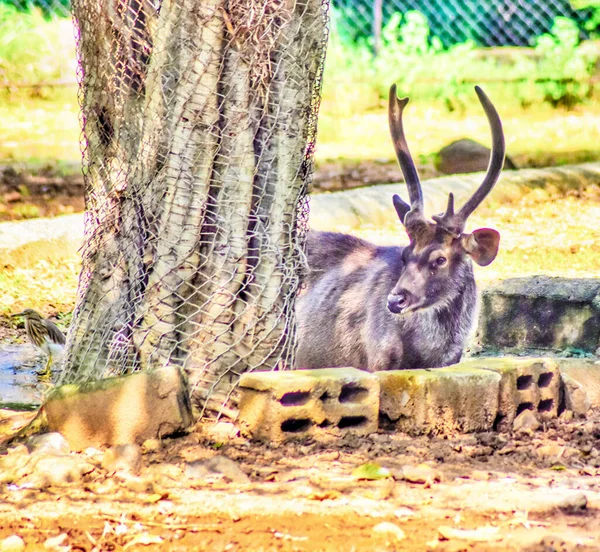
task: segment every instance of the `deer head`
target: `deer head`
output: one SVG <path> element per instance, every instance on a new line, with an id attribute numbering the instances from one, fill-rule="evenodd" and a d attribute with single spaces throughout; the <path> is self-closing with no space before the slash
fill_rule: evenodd
<path id="1" fill-rule="evenodd" d="M 410 239 L 410 245 L 404 249 L 402 274 L 388 297 L 388 309 L 395 314 L 402 314 L 449 303 L 464 287 L 463 281 L 472 273 L 469 258 L 482 266 L 488 266 L 497 255 L 500 237 L 497 231 L 487 228 L 478 229 L 469 234 L 464 232 L 468 217 L 481 203 L 496 183 L 503 167 L 505 154 L 505 147 L 501 121 L 491 101 L 479 87 L 475 89 L 490 124 L 492 136 L 492 149 L 488 169 L 481 185 L 456 214 L 454 207 L 454 196 L 450 192 L 445 213 L 433 216 L 431 221 L 426 219 L 423 209 L 423 195 L 420 181 L 405 138 L 402 121 L 403 111 L 408 102 L 408 98 L 398 99 L 395 85 L 391 86 L 389 100 L 389 125 L 397 157 L 406 182 L 410 203 L 406 203 L 396 194 L 393 198 L 394 207 Z"/>

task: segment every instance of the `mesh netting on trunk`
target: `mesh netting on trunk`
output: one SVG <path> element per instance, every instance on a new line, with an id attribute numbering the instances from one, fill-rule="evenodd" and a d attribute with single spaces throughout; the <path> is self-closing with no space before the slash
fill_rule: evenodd
<path id="1" fill-rule="evenodd" d="M 77 302 L 59 383 L 80 383 L 109 376 L 177 364 L 187 370 L 196 400 L 203 410 L 225 412 L 240 373 L 255 369 L 282 369 L 292 365 L 295 339 L 294 305 L 304 263 L 302 251 L 307 222 L 307 186 L 310 177 L 326 39 L 327 0 L 102 0 L 74 0 L 73 11 L 79 30 L 80 94 L 85 142 L 84 167 L 86 186 L 86 239 Z"/>

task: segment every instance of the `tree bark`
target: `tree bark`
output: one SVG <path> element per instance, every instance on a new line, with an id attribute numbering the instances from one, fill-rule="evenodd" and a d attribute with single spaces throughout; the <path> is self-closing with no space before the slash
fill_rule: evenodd
<path id="1" fill-rule="evenodd" d="M 294 301 L 300 280 L 306 204 L 303 200 L 310 174 L 326 33 L 325 5 L 318 0 L 165 0 L 154 6 L 147 0 L 110 0 L 101 6 L 88 0 L 74 0 L 73 9 L 80 28 L 81 89 L 85 139 L 86 217 L 86 247 L 74 319 L 68 340 L 62 382 L 76 382 L 175 363 L 186 368 L 201 409 L 225 409 L 240 374 L 251 369 L 285 368 L 291 364 L 295 337 Z"/>

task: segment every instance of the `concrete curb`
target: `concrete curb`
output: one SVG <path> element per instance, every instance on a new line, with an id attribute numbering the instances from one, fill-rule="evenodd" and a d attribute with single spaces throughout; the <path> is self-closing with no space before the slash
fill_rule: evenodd
<path id="1" fill-rule="evenodd" d="M 366 223 L 376 225 L 387 224 L 394 215 L 391 199 L 395 193 L 407 198 L 406 186 L 402 183 L 390 183 L 330 193 L 312 194 L 310 200 L 310 227 L 315 230 L 346 231 Z M 526 169 L 504 172 L 485 203 L 500 203 L 518 198 L 533 188 L 551 188 L 562 190 L 577 188 L 581 189 L 591 185 L 600 185 L 600 162 L 543 169 Z M 48 219 L 38 219 L 30 221 L 0 223 L 0 249 L 12 249 L 41 239 L 64 238 L 80 243 L 83 239 L 83 214 L 76 214 Z M 425 208 L 428 213 L 438 213 L 445 209 L 449 191 L 453 192 L 458 206 L 481 184 L 482 172 L 464 175 L 456 175 L 426 180 L 422 182 L 425 198 Z"/>
<path id="2" fill-rule="evenodd" d="M 379 382 L 376 376 L 353 368 L 270 372 L 255 372 L 243 374 L 240 380 L 241 395 L 238 421 L 243 433 L 254 438 L 277 442 L 298 438 L 313 437 L 352 435 L 366 435 L 377 430 L 379 406 Z"/>
<path id="3" fill-rule="evenodd" d="M 310 201 L 310 228 L 316 230 L 339 230 L 341 226 L 346 231 L 366 223 L 372 224 L 376 226 L 389 224 L 390 219 L 395 217 L 391 199 L 393 194 L 398 194 L 406 199 L 408 195 L 404 183 L 378 185 L 337 192 L 312 195 Z M 501 203 L 519 198 L 534 188 L 565 190 L 593 185 L 600 185 L 600 163 L 588 163 L 584 164 L 541 169 L 526 169 L 505 172 L 484 203 Z M 483 172 L 464 175 L 455 175 L 422 181 L 426 213 L 442 213 L 446 206 L 449 192 L 454 193 L 456 205 L 461 205 L 482 182 Z"/>
<path id="4" fill-rule="evenodd" d="M 331 437 L 349 434 L 362 436 L 377 431 L 377 417 L 389 427 L 412 434 L 441 434 L 512 429 L 516 417 L 527 409 L 540 421 L 550 420 L 569 410 L 576 416 L 584 416 L 590 407 L 600 407 L 600 361 L 564 359 L 514 357 L 483 358 L 471 358 L 453 366 L 434 369 L 383 371 L 372 374 L 351 368 L 273 372 L 255 372 L 243 375 L 240 381 L 241 401 L 238 422 L 244 434 L 250 437 L 275 443 L 295 439 Z M 357 420 L 361 423 L 339 423 L 345 419 Z"/>

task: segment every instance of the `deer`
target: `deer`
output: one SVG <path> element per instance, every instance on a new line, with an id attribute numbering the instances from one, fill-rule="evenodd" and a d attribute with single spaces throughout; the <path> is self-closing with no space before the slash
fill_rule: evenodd
<path id="1" fill-rule="evenodd" d="M 297 300 L 297 327 L 298 345 L 294 367 L 305 369 L 351 367 L 371 371 L 443 367 L 459 363 L 477 315 L 478 297 L 472 262 L 484 267 L 492 263 L 498 253 L 500 235 L 495 229 L 483 228 L 465 234 L 467 219 L 491 191 L 500 176 L 505 159 L 505 146 L 501 120 L 494 106 L 480 87 L 476 86 L 475 91 L 486 115 L 492 136 L 492 147 L 487 171 L 480 186 L 456 213 L 453 194 L 449 193 L 446 211 L 429 219 L 425 217 L 423 194 L 419 177 L 405 138 L 402 117 L 409 98 L 398 99 L 395 83 L 390 89 L 388 117 L 391 137 L 408 192 L 409 204 L 395 194 L 391 201 L 409 239 L 408 246 L 379 246 L 353 236 L 334 232 L 308 232 L 306 250 L 308 268 L 303 288 Z"/>

